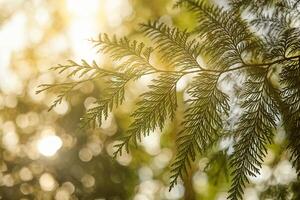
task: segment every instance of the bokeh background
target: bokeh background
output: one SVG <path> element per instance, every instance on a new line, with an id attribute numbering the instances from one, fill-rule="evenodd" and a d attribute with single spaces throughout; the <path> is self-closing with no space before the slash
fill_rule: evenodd
<path id="1" fill-rule="evenodd" d="M 145 90 L 149 79 L 143 79 L 137 84 L 130 85 L 128 97 L 129 101 L 108 118 L 100 128 L 82 130 L 78 129 L 79 120 L 89 106 L 99 95 L 98 84 L 88 83 L 79 88 L 59 105 L 49 112 L 48 109 L 56 94 L 46 93 L 36 94 L 39 84 L 64 81 L 63 76 L 49 70 L 50 67 L 65 63 L 69 59 L 77 61 L 84 59 L 90 62 L 94 60 L 101 65 L 106 65 L 110 61 L 93 47 L 89 39 L 97 37 L 99 33 L 104 33 L 140 38 L 138 23 L 155 19 L 187 29 L 194 26 L 195 20 L 188 14 L 172 8 L 174 2 L 167 0 L 0 0 L 0 199 L 8 200 L 27 199 L 55 200 L 82 199 L 105 199 L 120 200 L 129 199 L 140 200 L 163 199 L 183 199 L 188 197 L 198 199 L 225 199 L 228 184 L 226 162 L 226 157 L 219 152 L 213 152 L 209 155 L 215 164 L 214 168 L 209 168 L 208 157 L 200 158 L 191 169 L 191 176 L 179 184 L 170 192 L 168 191 L 170 162 L 176 150 L 175 141 L 179 123 L 167 126 L 162 134 L 158 131 L 145 138 L 138 149 L 132 149 L 131 154 L 125 154 L 115 160 L 112 157 L 114 143 L 124 132 L 130 121 L 128 116 L 134 108 L 133 98 Z M 250 187 L 246 189 L 245 199 L 260 199 L 262 194 L 269 189 L 285 188 L 296 179 L 296 173 L 280 146 L 284 142 L 285 134 L 280 130 L 275 139 L 275 143 L 270 149 L 261 173 L 257 178 L 252 178 Z M 230 141 L 223 141 L 220 145 L 220 149 L 230 153 Z M 186 85 L 183 80 L 180 84 L 182 89 Z"/>

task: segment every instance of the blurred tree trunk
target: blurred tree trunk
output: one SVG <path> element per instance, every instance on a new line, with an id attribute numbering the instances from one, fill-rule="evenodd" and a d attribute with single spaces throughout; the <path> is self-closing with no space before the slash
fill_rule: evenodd
<path id="1" fill-rule="evenodd" d="M 185 189 L 184 198 L 186 200 L 196 200 L 196 194 L 193 187 L 193 176 L 194 170 L 193 166 L 189 172 L 190 173 L 186 175 L 188 176 L 185 176 L 183 181 Z"/>

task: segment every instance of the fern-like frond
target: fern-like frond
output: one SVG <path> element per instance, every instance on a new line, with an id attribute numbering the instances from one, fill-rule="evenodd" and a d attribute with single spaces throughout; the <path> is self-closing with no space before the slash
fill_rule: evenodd
<path id="1" fill-rule="evenodd" d="M 300 2 L 299 0 L 230 0 L 230 4 L 232 8 L 237 9 L 248 9 L 252 12 L 260 14 L 265 11 L 265 9 L 271 8 L 274 9 L 274 8 L 282 11 L 282 10 L 286 9 L 287 10 L 297 9 L 296 8 Z"/>
<path id="2" fill-rule="evenodd" d="M 77 86 L 84 82 L 89 81 L 87 80 L 83 80 L 85 81 L 71 82 L 62 83 L 52 84 L 45 84 L 39 85 L 39 88 L 36 92 L 36 94 L 38 94 L 45 91 L 48 91 L 56 93 L 57 95 L 54 100 L 49 109 L 49 111 L 53 109 L 56 106 L 61 103 L 64 98 L 68 97 L 68 96 L 74 89 Z"/>
<path id="3" fill-rule="evenodd" d="M 299 102 L 300 96 L 300 60 L 296 61 L 292 61 L 287 64 L 283 69 L 280 75 L 281 77 L 281 84 L 284 86 L 281 94 L 283 101 L 288 107 L 286 119 L 285 124 L 288 133 L 287 133 L 289 141 L 289 148 L 292 152 L 291 159 L 295 168 L 297 169 L 298 175 L 300 170 L 300 143 L 299 139 L 300 135 L 300 100 Z"/>
<path id="4" fill-rule="evenodd" d="M 267 150 L 265 146 L 271 142 L 273 135 L 272 129 L 276 128 L 276 123 L 279 119 L 278 118 L 279 113 L 277 105 L 273 95 L 276 90 L 269 84 L 267 76 L 267 70 L 262 69 L 251 75 L 249 79 L 245 84 L 242 96 L 244 101 L 242 105 L 244 112 L 240 119 L 236 132 L 236 143 L 234 146 L 234 152 L 231 158 L 231 166 L 233 170 L 232 174 L 233 178 L 228 198 L 232 200 L 242 199 L 243 190 L 248 180 L 248 176 L 256 176 L 259 172 L 260 167 Z"/>
<path id="5" fill-rule="evenodd" d="M 178 67 L 178 69 L 182 70 L 186 70 L 196 68 L 202 68 L 197 61 L 197 57 L 199 56 L 200 50 L 200 45 L 196 39 L 191 39 L 190 34 L 185 31 L 181 31 L 177 28 L 168 26 L 162 23 L 156 22 L 149 22 L 149 23 L 141 25 L 143 33 L 152 40 L 156 44 L 156 48 L 160 51 L 162 61 L 168 63 L 172 66 Z"/>
<path id="6" fill-rule="evenodd" d="M 248 19 L 252 25 L 259 29 L 263 28 L 262 34 L 266 35 L 267 37 L 271 36 L 276 38 L 278 33 L 279 32 L 291 26 L 295 21 L 299 20 L 299 10 L 297 7 L 299 3 L 297 0 L 256 0 L 252 1 L 246 0 L 232 0 L 230 4 L 234 8 L 232 9 L 237 9 L 241 11 L 246 10 L 250 12 L 254 17 L 253 19 Z"/>
<path id="7" fill-rule="evenodd" d="M 80 64 L 72 60 L 70 60 L 69 59 L 68 64 L 59 64 L 58 66 L 50 68 L 52 70 L 56 71 L 61 74 L 62 73 L 67 73 L 67 77 L 78 76 L 78 78 L 82 78 L 84 75 L 88 75 L 89 78 L 93 78 L 97 76 L 102 76 L 100 77 L 109 76 L 114 76 L 118 75 L 118 73 L 113 71 L 105 70 L 107 69 L 101 68 L 94 60 L 91 65 L 85 60 L 82 59 Z M 124 76 L 121 74 L 120 72 L 120 76 Z"/>
<path id="8" fill-rule="evenodd" d="M 155 68 L 151 65 L 150 61 L 150 57 L 153 51 L 152 47 L 145 47 L 145 43 L 139 43 L 136 41 L 131 41 L 125 37 L 119 39 L 115 36 L 111 38 L 106 34 L 100 34 L 98 40 L 92 40 L 95 44 L 95 46 L 100 48 L 100 52 L 101 51 L 107 54 L 115 61 L 117 61 L 121 71 L 131 71 L 131 73 L 138 74 L 142 75 L 142 74 L 155 71 Z"/>
<path id="9" fill-rule="evenodd" d="M 103 95 L 95 102 L 93 107 L 87 110 L 85 114 L 81 119 L 81 128 L 88 127 L 86 126 L 92 125 L 92 127 L 95 127 L 95 123 L 96 121 L 98 126 L 101 126 L 102 122 L 102 118 L 107 119 L 109 112 L 111 112 L 113 108 L 117 107 L 124 102 L 125 90 L 126 85 L 130 80 L 135 78 L 135 76 L 129 76 L 124 74 L 123 76 L 115 76 L 111 77 L 107 82 L 106 80 L 105 87 L 106 87 Z"/>
<path id="10" fill-rule="evenodd" d="M 202 153 L 210 148 L 218 138 L 218 133 L 223 127 L 221 115 L 226 114 L 229 109 L 228 100 L 227 96 L 217 88 L 217 85 L 219 74 L 204 74 L 204 73 L 197 76 L 188 92 L 191 97 L 191 99 L 187 101 L 188 107 L 185 112 L 185 118 L 182 125 L 183 127 L 179 137 L 177 141 L 178 145 L 178 152 L 174 162 L 171 167 L 171 179 L 170 190 L 177 184 L 178 178 L 183 176 L 187 171 L 192 161 L 194 161 L 197 154 Z"/>
<path id="11" fill-rule="evenodd" d="M 133 123 L 129 126 L 129 130 L 127 132 L 128 137 L 125 137 L 121 143 L 116 145 L 117 149 L 114 154 L 116 157 L 119 153 L 121 155 L 124 148 L 128 151 L 129 142 L 132 141 L 136 146 L 138 141 L 141 141 L 141 138 L 147 136 L 150 132 L 155 130 L 156 128 L 163 129 L 165 122 L 168 118 L 173 119 L 177 107 L 176 86 L 177 81 L 181 78 L 182 74 L 178 73 L 168 74 L 163 73 L 157 78 L 153 80 L 153 84 L 149 85 L 150 91 L 142 94 L 142 100 L 137 104 L 138 108 L 133 112 L 132 116 L 134 119 Z"/>
<path id="12" fill-rule="evenodd" d="M 230 4 L 232 8 L 237 9 L 249 9 L 251 12 L 260 14 L 266 10 L 264 9 L 266 9 L 275 8 L 273 7 L 284 9 L 291 8 L 293 5 L 290 0 L 286 1 L 287 0 L 230 0 Z"/>
<path id="13" fill-rule="evenodd" d="M 112 71 L 99 67 L 95 61 L 91 64 L 84 60 L 82 60 L 82 64 L 77 63 L 74 61 L 70 60 L 68 64 L 60 65 L 56 67 L 52 67 L 51 69 L 60 73 L 67 72 L 67 77 L 76 76 L 82 78 L 85 74 L 88 77 L 83 80 L 62 83 L 50 84 L 43 84 L 39 86 L 40 89 L 36 92 L 37 94 L 46 91 L 55 92 L 57 95 L 49 110 L 53 109 L 56 106 L 62 102 L 63 98 L 68 97 L 71 92 L 78 86 L 85 82 L 92 81 L 98 78 L 109 79 L 106 82 L 106 87 L 108 87 L 107 97 L 104 104 L 103 100 L 97 102 L 97 106 L 87 112 L 87 114 L 82 120 L 82 125 L 84 126 L 89 124 L 93 119 L 98 119 L 101 123 L 101 119 L 100 115 L 105 114 L 105 118 L 107 117 L 108 111 L 112 109 L 113 105 L 114 104 L 118 105 L 123 102 L 125 85 L 130 79 L 136 78 L 135 75 L 130 72 L 123 73 Z M 103 109 L 98 116 L 95 112 L 96 107 L 100 113 L 100 107 Z"/>
<path id="14" fill-rule="evenodd" d="M 276 38 L 272 38 L 273 42 L 265 48 L 269 48 L 269 57 L 274 58 L 284 58 L 291 57 L 297 55 L 299 55 L 300 51 L 300 36 L 299 38 L 300 33 L 300 29 L 298 28 L 290 28 L 282 30 Z"/>
<path id="15" fill-rule="evenodd" d="M 280 13 L 272 14 L 268 14 L 256 16 L 255 18 L 250 21 L 250 24 L 257 28 L 258 30 L 263 29 L 265 35 L 271 35 L 273 36 L 278 34 L 274 34 L 284 29 L 290 25 L 291 24 L 291 20 L 290 19 L 287 15 L 287 13 L 278 12 Z"/>
<path id="16" fill-rule="evenodd" d="M 226 69 L 234 65 L 245 65 L 245 59 L 243 53 L 247 50 L 249 51 L 253 46 L 258 45 L 252 34 L 249 30 L 247 23 L 241 19 L 239 12 L 231 11 L 232 10 L 226 11 L 213 5 L 209 5 L 201 0 L 179 0 L 175 6 L 185 6 L 191 11 L 197 14 L 198 18 L 198 26 L 196 31 L 200 37 L 204 38 L 204 54 L 210 56 L 210 62 L 213 67 L 221 69 Z"/>

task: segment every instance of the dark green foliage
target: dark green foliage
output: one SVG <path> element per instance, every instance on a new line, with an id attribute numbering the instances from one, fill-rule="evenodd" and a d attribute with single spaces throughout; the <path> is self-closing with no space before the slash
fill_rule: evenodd
<path id="1" fill-rule="evenodd" d="M 291 185 L 290 191 L 292 192 L 293 196 L 293 198 L 291 199 L 295 200 L 300 199 L 300 192 L 299 187 L 300 189 L 300 184 L 298 180 L 297 182 L 296 182 L 292 184 Z"/>
<path id="2" fill-rule="evenodd" d="M 248 181 L 248 176 L 254 176 L 259 173 L 259 168 L 260 168 L 266 153 L 266 144 L 272 143 L 273 131 L 272 129 L 276 127 L 276 121 L 278 121 L 278 108 L 271 94 L 275 92 L 269 82 L 268 82 L 266 70 L 260 70 L 258 74 L 252 74 L 249 79 L 244 85 L 244 90 L 242 94 L 244 101 L 242 105 L 244 112 L 238 124 L 237 130 L 235 132 L 235 137 L 237 138 L 237 142 L 234 146 L 235 151 L 232 156 L 231 165 L 234 170 L 232 174 L 233 176 L 233 183 L 229 192 L 229 199 L 242 199 L 243 189 Z"/>
<path id="3" fill-rule="evenodd" d="M 269 51 L 270 51 L 270 57 L 279 58 L 284 58 L 293 56 L 299 53 L 300 38 L 299 37 L 300 33 L 300 29 L 296 28 L 289 28 L 282 31 L 280 32 L 278 36 L 274 41 Z"/>
<path id="4" fill-rule="evenodd" d="M 87 126 L 91 124 L 94 126 L 95 119 L 97 119 L 98 125 L 99 126 L 101 126 L 102 122 L 102 118 L 107 119 L 109 112 L 111 112 L 114 107 L 116 107 L 122 103 L 124 99 L 126 83 L 133 78 L 132 76 L 128 76 L 124 75 L 114 76 L 106 82 L 106 89 L 104 97 L 103 97 L 99 99 L 94 103 L 94 107 L 90 108 L 86 113 L 82 119 L 81 122 L 81 126 L 83 127 Z"/>
<path id="5" fill-rule="evenodd" d="M 233 200 L 242 199 L 244 189 L 249 181 L 249 176 L 255 176 L 259 174 L 269 144 L 272 144 L 273 137 L 277 127 L 284 121 L 283 125 L 287 133 L 287 141 L 294 167 L 300 172 L 300 62 L 300 47 L 299 14 L 298 1 L 231 1 L 229 8 L 222 8 L 201 0 L 179 0 L 174 6 L 186 8 L 197 16 L 198 24 L 191 33 L 167 25 L 159 22 L 151 22 L 141 25 L 141 31 L 147 39 L 151 39 L 154 49 L 145 47 L 144 43 L 130 40 L 126 37 L 119 39 L 115 36 L 111 38 L 105 34 L 100 35 L 98 40 L 93 40 L 94 44 L 105 54 L 112 58 L 117 66 L 114 70 L 107 70 L 95 64 L 90 65 L 84 61 L 81 65 L 71 61 L 69 65 L 61 65 L 53 69 L 60 72 L 69 71 L 67 76 L 78 76 L 80 81 L 57 84 L 43 85 L 40 91 L 57 89 L 58 97 L 50 108 L 56 105 L 79 84 L 88 81 L 104 80 L 107 89 L 95 103 L 95 106 L 87 111 L 82 120 L 83 127 L 97 121 L 100 126 L 102 118 L 106 119 L 109 113 L 124 101 L 124 93 L 128 82 L 150 74 L 154 77 L 146 92 L 141 95 L 136 109 L 131 116 L 133 121 L 130 125 L 123 140 L 116 147 L 115 156 L 121 155 L 125 149 L 128 153 L 130 143 L 137 144 L 145 136 L 158 129 L 162 132 L 167 120 L 173 120 L 177 110 L 177 82 L 185 75 L 193 75 L 193 80 L 185 90 L 190 97 L 185 103 L 184 117 L 182 123 L 182 128 L 178 135 L 177 144 L 178 150 L 171 167 L 171 179 L 170 190 L 174 187 L 179 178 L 183 178 L 198 155 L 204 155 L 226 137 L 233 138 L 234 152 L 230 155 L 231 185 L 228 198 Z M 230 73 L 234 77 L 241 76 L 245 77 L 245 83 L 241 84 L 241 95 L 234 94 L 228 95 L 223 90 L 223 75 Z M 232 108 L 229 96 L 240 99 L 242 113 L 233 129 L 228 130 L 225 124 L 229 112 Z M 201 57 L 206 62 L 202 67 L 197 60 Z M 153 64 L 152 59 L 158 57 L 160 62 Z M 159 66 L 162 62 L 166 66 L 166 70 Z M 244 19 L 245 12 L 249 18 Z M 272 8 L 273 12 L 265 12 Z"/>
<path id="6" fill-rule="evenodd" d="M 264 9 L 274 9 L 274 7 L 276 11 L 280 11 L 291 10 L 296 9 L 299 3 L 299 1 L 297 0 L 230 0 L 230 5 L 235 9 L 243 9 L 241 10 L 247 9 L 256 14 L 260 14 L 258 15 L 265 14 L 263 13 L 267 10 Z"/>
<path id="7" fill-rule="evenodd" d="M 142 136 L 146 136 L 149 135 L 150 131 L 154 131 L 157 127 L 161 130 L 163 129 L 165 122 L 167 118 L 173 119 L 174 117 L 177 105 L 176 88 L 176 84 L 179 79 L 182 75 L 180 74 L 161 74 L 157 79 L 153 80 L 153 84 L 149 85 L 150 91 L 145 93 L 141 95 L 143 100 L 137 103 L 138 107 L 131 116 L 134 118 L 134 122 L 130 126 L 127 132 L 128 136 L 124 140 L 122 143 L 115 145 L 118 149 L 114 152 L 116 157 L 119 153 L 121 156 L 123 147 L 125 147 L 128 153 L 128 145 L 130 140 L 132 140 L 136 146 L 137 145 L 137 141 L 141 141 Z"/>
<path id="8" fill-rule="evenodd" d="M 223 129 L 222 120 L 220 116 L 222 112 L 227 112 L 229 108 L 228 102 L 228 97 L 221 91 L 217 87 L 217 85 L 219 74 L 211 75 L 205 74 L 201 74 L 194 78 L 193 86 L 188 91 L 191 97 L 192 98 L 186 102 L 189 106 L 186 110 L 185 118 L 182 125 L 184 129 L 179 133 L 179 137 L 177 141 L 178 145 L 178 153 L 172 166 L 171 174 L 171 182 L 170 189 L 172 189 L 177 182 L 178 177 L 182 177 L 187 172 L 188 168 L 191 164 L 191 161 L 195 160 L 197 153 L 203 153 L 217 141 L 218 137 L 218 131 Z"/>
<path id="9" fill-rule="evenodd" d="M 181 0 L 175 5 L 186 7 L 197 15 L 198 19 L 198 25 L 195 31 L 199 37 L 203 38 L 203 55 L 210 55 L 209 64 L 215 68 L 222 69 L 226 69 L 237 64 L 237 65 L 241 65 L 245 64 L 243 52 L 255 45 L 255 41 L 251 33 L 248 29 L 246 22 L 242 20 L 239 13 L 234 11 L 226 11 L 219 8 L 215 6 L 208 5 L 202 1 L 196 0 Z"/>
<path id="10" fill-rule="evenodd" d="M 139 75 L 143 75 L 145 73 L 150 72 L 154 70 L 153 66 L 149 62 L 150 57 L 153 50 L 151 47 L 145 47 L 145 43 L 139 43 L 136 41 L 131 41 L 126 37 L 119 39 L 116 38 L 116 36 L 109 38 L 107 34 L 100 34 L 98 40 L 92 40 L 96 47 L 99 47 L 101 52 L 108 54 L 115 61 L 119 61 L 118 65 L 120 66 L 119 71 L 125 71 L 128 73 Z"/>
<path id="11" fill-rule="evenodd" d="M 285 104 L 287 105 L 287 109 L 286 120 L 285 122 L 288 128 L 289 133 L 288 138 L 289 136 L 289 147 L 292 153 L 291 157 L 294 165 L 296 168 L 299 175 L 300 168 L 300 139 L 299 141 L 300 133 L 300 77 L 300 60 L 294 61 L 288 63 L 284 68 L 281 73 L 281 78 L 282 76 L 281 82 L 284 86 L 283 91 L 282 89 L 281 95 Z"/>
<path id="12" fill-rule="evenodd" d="M 185 31 L 180 31 L 176 28 L 171 28 L 166 25 L 162 23 L 154 22 L 150 22 L 147 24 L 143 24 L 141 25 L 143 33 L 148 37 L 152 39 L 152 41 L 156 44 L 158 49 L 161 53 L 161 57 L 163 61 L 168 63 L 174 67 L 178 67 L 178 69 L 185 70 L 193 68 L 201 68 L 196 60 L 199 55 L 200 47 L 199 43 L 194 39 L 190 39 L 190 34 Z"/>

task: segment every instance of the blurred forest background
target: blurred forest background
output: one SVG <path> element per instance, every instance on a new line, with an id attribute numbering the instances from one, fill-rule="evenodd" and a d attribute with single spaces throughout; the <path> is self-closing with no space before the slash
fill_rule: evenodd
<path id="1" fill-rule="evenodd" d="M 145 138 L 138 149 L 132 148 L 131 154 L 125 154 L 115 160 L 112 158 L 113 146 L 130 122 L 129 113 L 135 108 L 132 99 L 144 91 L 149 80 L 145 78 L 128 86 L 127 102 L 111 115 L 100 128 L 84 130 L 78 129 L 79 119 L 100 94 L 101 82 L 84 84 L 53 110 L 48 110 L 56 94 L 46 93 L 36 94 L 37 86 L 43 83 L 60 82 L 64 77 L 48 69 L 60 63 L 66 63 L 68 59 L 79 61 L 84 59 L 90 62 L 94 60 L 101 65 L 111 65 L 110 60 L 101 55 L 89 40 L 104 32 L 121 36 L 126 35 L 136 39 L 140 37 L 138 24 L 153 19 L 158 19 L 168 24 L 188 29 L 196 23 L 193 17 L 172 7 L 174 2 L 170 0 L 22 0 L 0 0 L 0 195 L 0 199 L 9 200 L 25 199 L 58 200 L 79 199 L 118 200 L 129 199 L 140 200 L 163 199 L 186 199 L 187 195 L 192 199 L 225 199 L 228 185 L 226 163 L 226 157 L 219 154 L 211 153 L 212 162 L 215 162 L 214 168 L 209 168 L 208 158 L 201 158 L 196 162 L 191 171 L 192 177 L 177 185 L 170 193 L 168 189 L 170 173 L 169 166 L 176 148 L 175 141 L 178 127 L 168 125 L 162 134 L 158 132 Z M 259 176 L 251 179 L 251 184 L 245 193 L 245 199 L 262 199 L 266 190 L 285 190 L 289 184 L 296 179 L 296 173 L 280 146 L 284 139 L 284 133 L 278 133 L 275 139 L 275 145 L 271 146 Z M 219 145 L 221 149 L 228 149 L 228 140 Z M 187 83 L 182 80 L 179 89 L 183 90 Z"/>

